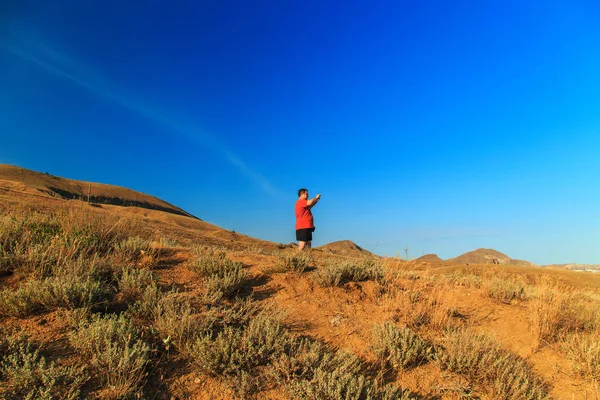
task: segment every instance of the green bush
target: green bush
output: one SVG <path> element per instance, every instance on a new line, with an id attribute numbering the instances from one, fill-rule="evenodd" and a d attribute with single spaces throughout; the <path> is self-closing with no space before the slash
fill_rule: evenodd
<path id="1" fill-rule="evenodd" d="M 148 254 L 149 255 L 153 253 L 153 249 L 152 248 L 149 240 L 136 236 L 131 236 L 119 242 L 115 245 L 115 249 L 121 254 L 127 258 L 134 260 L 138 258 L 142 255 Z"/>
<path id="2" fill-rule="evenodd" d="M 493 398 L 512 399 L 549 399 L 548 385 L 534 373 L 531 364 L 517 355 L 506 350 L 486 336 L 472 333 L 466 330 L 449 330 L 445 336 L 443 350 L 436 352 L 436 358 L 439 362 L 442 369 L 448 370 L 466 376 L 470 381 L 490 386 L 493 393 Z"/>
<path id="3" fill-rule="evenodd" d="M 384 276 L 384 271 L 383 267 L 379 262 L 372 260 L 363 260 L 350 262 L 330 261 L 323 267 L 318 269 L 314 277 L 315 281 L 322 287 L 327 287 L 340 286 L 348 282 L 357 282 L 369 280 L 381 280 Z"/>
<path id="4" fill-rule="evenodd" d="M 205 301 L 212 304 L 217 302 L 224 298 L 232 298 L 241 290 L 247 278 L 247 275 L 243 268 L 242 264 L 227 258 L 225 252 L 216 250 L 209 248 L 199 248 L 200 255 L 198 256 L 189 264 L 188 269 L 198 274 L 204 278 L 205 288 L 206 288 Z"/>
<path id="5" fill-rule="evenodd" d="M 189 343 L 197 336 L 210 330 L 211 326 L 203 326 L 204 319 L 201 319 L 199 314 L 192 308 L 189 302 L 178 299 L 173 295 L 161 298 L 152 312 L 152 326 L 158 333 L 168 349 L 171 343 L 175 343 L 179 350 L 186 349 Z"/>
<path id="6" fill-rule="evenodd" d="M 0 359 L 0 398 L 45 399 L 75 399 L 79 398 L 81 387 L 87 379 L 84 375 L 84 367 L 64 366 L 57 365 L 53 362 L 48 363 L 39 353 L 39 349 L 34 349 L 30 342 L 18 339 L 10 340 Z"/>
<path id="7" fill-rule="evenodd" d="M 339 350 L 333 350 L 321 343 L 307 338 L 302 338 L 291 341 L 284 352 L 274 359 L 271 366 L 273 375 L 291 398 L 319 400 L 324 399 L 377 399 L 386 400 L 396 399 L 407 400 L 411 398 L 410 393 L 392 385 L 382 386 L 366 377 L 363 372 L 363 361 L 353 354 Z"/>
<path id="8" fill-rule="evenodd" d="M 242 371 L 251 372 L 256 366 L 268 365 L 274 356 L 283 352 L 290 338 L 280 323 L 264 315 L 260 315 L 255 318 L 244 328 L 237 328 L 227 325 L 221 332 L 215 333 L 210 332 L 199 336 L 189 347 L 189 353 L 203 371 L 215 376 L 225 375 L 234 376 Z"/>
<path id="9" fill-rule="evenodd" d="M 219 272 L 205 278 L 206 297 L 204 298 L 210 303 L 215 303 L 223 298 L 231 298 L 238 294 L 242 288 L 246 280 L 247 276 L 246 272 L 242 268 L 242 264 L 232 262 L 224 269 Z"/>
<path id="10" fill-rule="evenodd" d="M 132 302 L 141 298 L 146 288 L 154 284 L 155 282 L 151 271 L 142 269 L 128 268 L 123 270 L 118 282 L 119 296 L 123 302 Z"/>
<path id="11" fill-rule="evenodd" d="M 508 303 L 514 300 L 527 300 L 529 297 L 528 293 L 524 284 L 511 279 L 492 278 L 488 285 L 488 295 L 492 298 L 501 302 Z"/>
<path id="12" fill-rule="evenodd" d="M 309 266 L 311 259 L 309 252 L 302 252 L 295 254 L 283 254 L 278 257 L 279 261 L 275 266 L 263 269 L 265 273 L 281 273 L 292 272 L 301 273 L 306 271 Z"/>
<path id="13" fill-rule="evenodd" d="M 98 316 L 82 324 L 73 332 L 69 336 L 69 340 L 72 346 L 88 359 L 90 365 L 101 379 L 106 396 L 117 398 L 127 397 L 138 391 L 140 384 L 145 377 L 145 368 L 150 358 L 150 348 L 140 337 L 140 332 L 124 315 L 118 316 L 110 315 L 105 317 Z"/>
<path id="14" fill-rule="evenodd" d="M 0 315 L 23 317 L 61 308 L 72 309 L 92 306 L 107 299 L 110 294 L 110 287 L 89 277 L 85 278 L 74 276 L 60 278 L 56 277 L 39 280 L 31 280 L 17 290 L 5 289 L 0 293 Z"/>
<path id="15" fill-rule="evenodd" d="M 414 333 L 408 327 L 398 328 L 394 322 L 387 322 L 381 325 L 375 325 L 373 329 L 372 340 L 372 348 L 382 365 L 388 365 L 398 371 L 417 366 L 425 362 L 432 356 L 433 350 L 432 346 Z"/>

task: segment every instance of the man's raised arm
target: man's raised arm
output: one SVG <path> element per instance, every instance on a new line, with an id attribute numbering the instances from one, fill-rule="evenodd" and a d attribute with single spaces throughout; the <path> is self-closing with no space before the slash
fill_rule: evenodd
<path id="1" fill-rule="evenodd" d="M 308 208 L 312 208 L 315 204 L 316 205 L 319 200 L 320 200 L 321 196 L 320 194 L 317 194 L 315 198 L 307 200 L 307 206 Z"/>

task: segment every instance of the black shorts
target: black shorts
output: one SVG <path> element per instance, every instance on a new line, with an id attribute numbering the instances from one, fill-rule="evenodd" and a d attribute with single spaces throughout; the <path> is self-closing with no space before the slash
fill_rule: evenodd
<path id="1" fill-rule="evenodd" d="M 314 228 L 307 228 L 303 229 L 300 229 L 296 230 L 296 240 L 299 241 L 307 242 L 312 241 L 312 232 L 316 229 Z"/>

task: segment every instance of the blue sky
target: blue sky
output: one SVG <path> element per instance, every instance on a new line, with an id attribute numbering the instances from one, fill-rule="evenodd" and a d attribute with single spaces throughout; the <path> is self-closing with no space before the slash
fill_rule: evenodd
<path id="1" fill-rule="evenodd" d="M 162 198 L 215 225 L 282 244 L 295 241 L 293 207 L 299 187 L 324 196 L 314 211 L 316 227 L 314 246 L 346 238 L 381 255 L 403 254 L 407 245 L 410 258 L 431 252 L 447 259 L 484 246 L 536 263 L 600 263 L 599 151 L 600 142 L 600 8 L 596 2 L 474 1 L 457 2 L 379 1 L 256 1 L 21 2 L 14 0 L 0 5 L 0 162 L 66 177 L 120 185 Z"/>

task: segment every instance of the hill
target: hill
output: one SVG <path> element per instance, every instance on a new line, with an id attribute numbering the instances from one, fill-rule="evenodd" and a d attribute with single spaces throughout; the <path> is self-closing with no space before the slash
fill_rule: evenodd
<path id="1" fill-rule="evenodd" d="M 527 261 L 514 259 L 494 249 L 485 249 L 481 248 L 479 249 L 465 253 L 457 257 L 447 260 L 447 261 L 456 263 L 467 264 L 504 264 L 528 266 L 536 266 L 532 263 Z"/>
<path id="2" fill-rule="evenodd" d="M 598 330 L 600 274 L 584 274 L 563 269 L 441 262 L 434 253 L 420 258 L 430 265 L 392 258 L 366 258 L 372 254 L 348 240 L 326 244 L 309 254 L 226 230 L 198 219 L 159 210 L 107 204 L 94 205 L 49 194 L 17 180 L 4 180 L 0 190 L 0 362 L 12 372 L 0 374 L 0 398 L 34 398 L 44 391 L 56 398 L 250 399 L 331 398 L 408 398 L 438 399 L 461 398 L 592 398 L 597 392 L 597 364 L 588 348 L 600 340 Z M 479 249 L 474 254 L 497 258 L 500 253 Z M 566 325 L 545 316 L 560 315 L 573 322 Z M 394 340 L 402 334 L 412 338 L 408 344 Z M 581 371 L 581 359 L 587 360 L 590 370 Z M 385 375 L 386 387 L 374 378 Z M 496 376 L 506 377 L 499 385 Z"/>
<path id="3" fill-rule="evenodd" d="M 443 260 L 435 254 L 426 254 L 414 260 L 418 263 L 439 263 L 443 262 Z"/>
<path id="4" fill-rule="evenodd" d="M 359 246 L 353 242 L 349 240 L 344 240 L 340 241 L 332 242 L 316 248 L 325 252 L 334 254 L 338 255 L 354 257 L 372 257 L 376 256 L 376 255 L 365 249 Z"/>
<path id="5" fill-rule="evenodd" d="M 0 164 L 0 190 L 43 195 L 70 200 L 74 199 L 87 201 L 89 196 L 90 203 L 116 205 L 128 207 L 138 207 L 147 209 L 158 210 L 174 214 L 196 218 L 196 217 L 177 207 L 153 196 L 122 187 L 99 183 L 73 180 L 56 176 L 46 173 L 42 173 L 10 165 Z"/>

